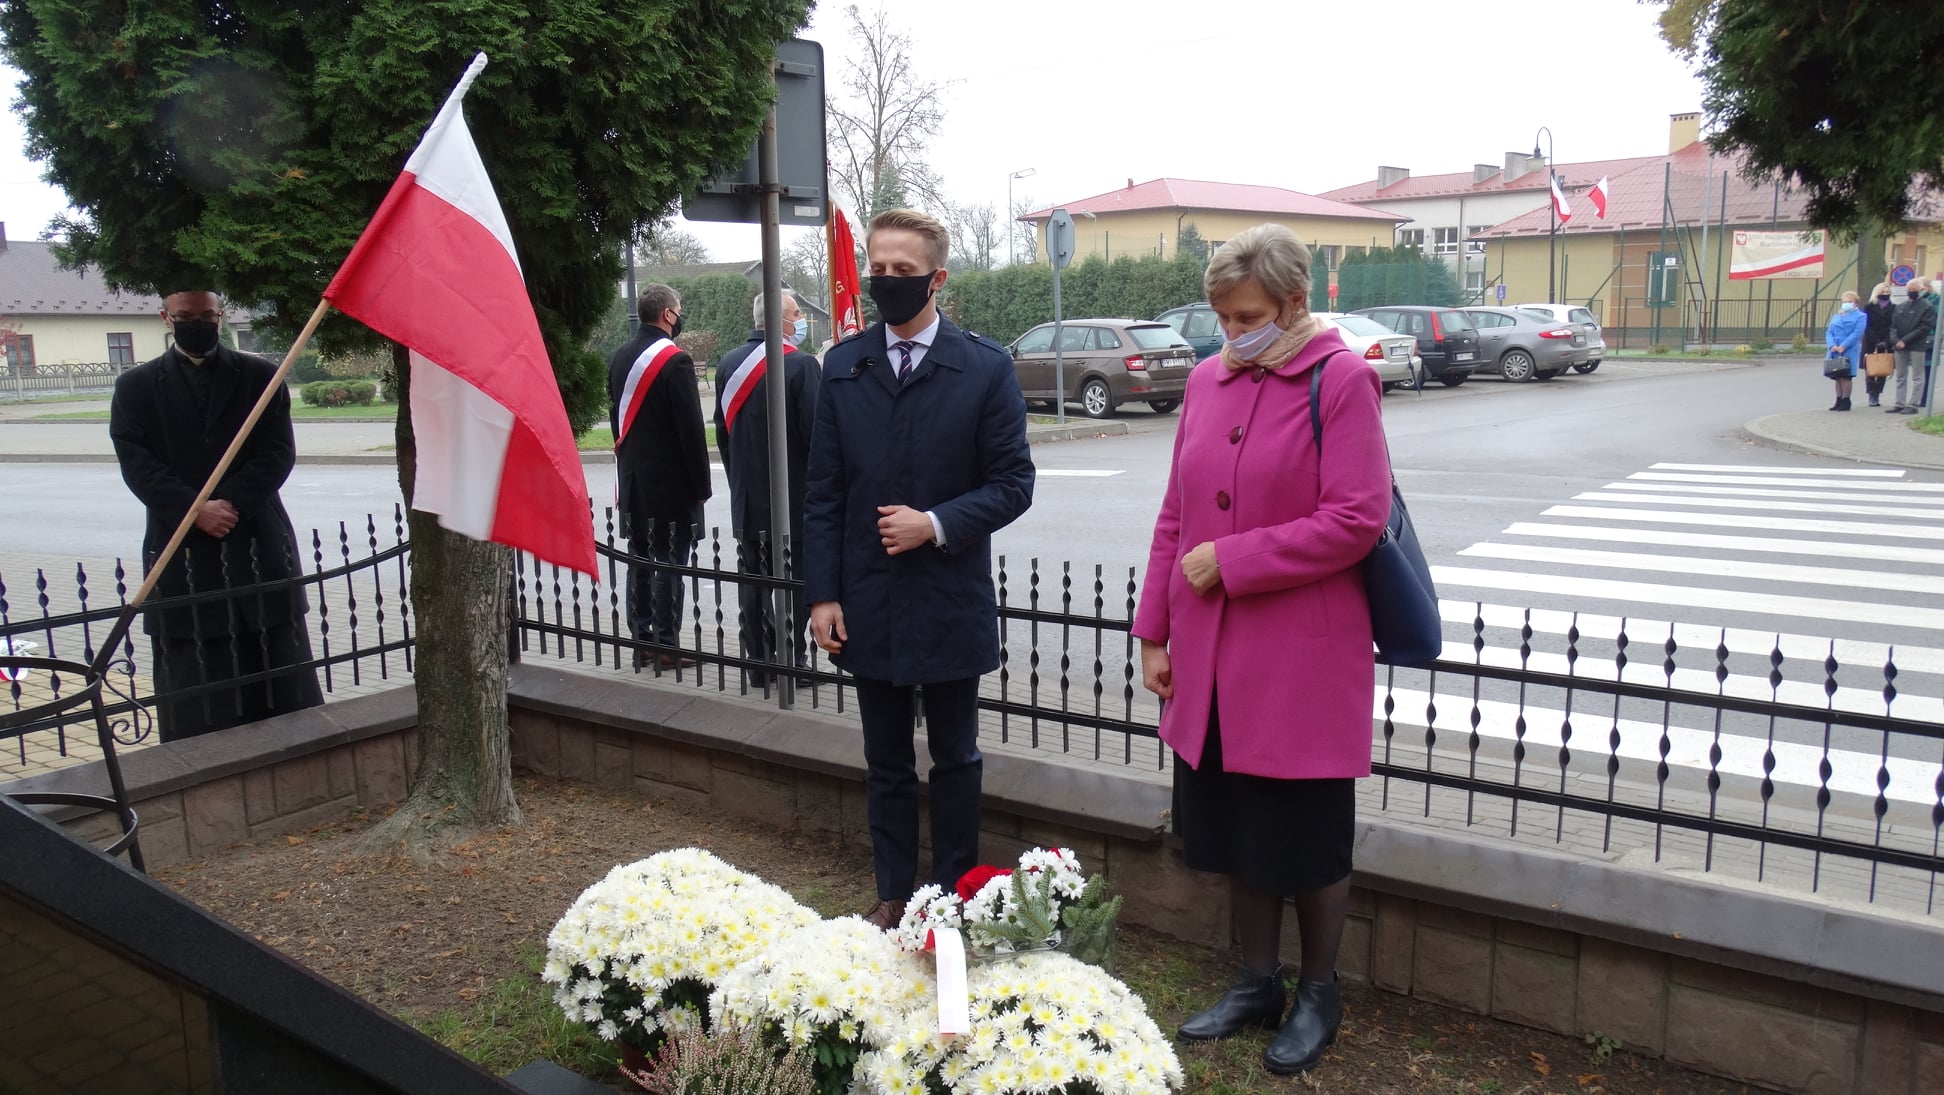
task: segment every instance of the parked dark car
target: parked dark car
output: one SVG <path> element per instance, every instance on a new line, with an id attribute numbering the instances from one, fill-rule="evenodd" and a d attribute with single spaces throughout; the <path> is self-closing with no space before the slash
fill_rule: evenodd
<path id="1" fill-rule="evenodd" d="M 1483 369 L 1495 368 L 1502 378 L 1510 382 L 1527 382 L 1535 379 L 1550 380 L 1590 357 L 1586 337 L 1579 325 L 1537 316 L 1523 310 L 1481 307 L 1464 309 L 1478 329 L 1480 362 Z"/>
<path id="2" fill-rule="evenodd" d="M 1081 319 L 1062 322 L 1059 334 L 1066 385 L 1064 402 L 1078 402 L 1090 418 L 1109 418 L 1120 404 L 1144 401 L 1156 414 L 1172 413 L 1180 404 L 1188 376 L 1199 359 L 1189 344 L 1166 323 L 1122 319 Z M 1011 347 L 1021 391 L 1028 403 L 1053 403 L 1061 396 L 1056 381 L 1055 324 L 1047 323 L 1028 330 Z"/>
<path id="3" fill-rule="evenodd" d="M 1351 314 L 1366 316 L 1400 334 L 1411 335 L 1417 339 L 1424 374 L 1449 387 L 1459 386 L 1479 366 L 1478 333 L 1474 324 L 1461 309 L 1430 306 L 1385 306 L 1358 310 Z"/>
<path id="4" fill-rule="evenodd" d="M 1166 310 L 1155 320 L 1168 325 L 1184 338 L 1194 350 L 1199 361 L 1219 352 L 1224 344 L 1225 337 L 1212 307 L 1206 302 Z"/>

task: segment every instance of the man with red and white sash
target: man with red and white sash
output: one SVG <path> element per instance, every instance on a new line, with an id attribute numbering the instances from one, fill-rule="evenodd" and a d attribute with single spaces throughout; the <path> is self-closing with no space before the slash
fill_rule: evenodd
<path id="1" fill-rule="evenodd" d="M 730 486 L 732 527 L 738 542 L 738 567 L 745 574 L 770 575 L 770 538 L 777 529 L 772 517 L 764 298 L 758 293 L 752 303 L 753 329 L 747 342 L 723 354 L 717 366 L 715 412 L 718 446 Z M 808 456 L 822 375 L 817 359 L 799 349 L 808 336 L 808 323 L 792 293 L 785 291 L 782 296 L 789 506 L 789 528 L 793 539 L 801 536 Z M 739 587 L 740 619 L 744 658 L 786 664 L 776 654 L 778 629 L 769 587 L 745 582 Z M 802 669 L 808 665 L 804 638 L 808 612 L 799 594 L 792 599 L 789 619 L 780 629 L 788 635 L 789 664 Z M 753 669 L 747 673 L 751 687 L 764 687 L 770 674 Z"/>
<path id="2" fill-rule="evenodd" d="M 679 295 L 667 284 L 650 284 L 639 293 L 640 330 L 609 357 L 608 375 L 622 533 L 629 538 L 630 552 L 667 566 L 688 566 L 703 519 L 703 504 L 712 494 L 709 456 L 694 360 L 673 341 L 681 332 L 682 306 Z M 636 639 L 660 647 L 652 655 L 665 670 L 698 664 L 679 653 L 684 585 L 680 575 L 643 565 L 630 569 L 626 600 L 630 627 Z M 646 665 L 651 653 L 637 650 L 636 666 Z"/>

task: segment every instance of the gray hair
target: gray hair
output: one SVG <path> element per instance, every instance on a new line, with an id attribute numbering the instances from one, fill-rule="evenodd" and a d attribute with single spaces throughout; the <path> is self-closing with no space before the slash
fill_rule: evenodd
<path id="1" fill-rule="evenodd" d="M 642 288 L 639 293 L 637 303 L 637 313 L 642 323 L 658 326 L 662 312 L 679 307 L 680 297 L 676 290 L 667 284 L 653 283 Z"/>
<path id="2" fill-rule="evenodd" d="M 752 308 L 753 326 L 757 329 L 764 329 L 766 320 L 764 303 L 765 299 L 764 294 L 759 292 L 754 296 Z M 796 301 L 796 297 L 792 289 L 784 288 L 779 299 L 779 312 L 781 308 L 781 298 L 787 298 L 792 301 Z"/>
<path id="3" fill-rule="evenodd" d="M 1281 301 L 1298 292 L 1308 296 L 1311 286 L 1311 252 L 1292 231 L 1278 224 L 1262 224 L 1243 230 L 1221 246 L 1212 259 L 1204 277 L 1204 291 L 1209 302 L 1218 303 L 1246 281 L 1254 280 L 1274 299 Z"/>

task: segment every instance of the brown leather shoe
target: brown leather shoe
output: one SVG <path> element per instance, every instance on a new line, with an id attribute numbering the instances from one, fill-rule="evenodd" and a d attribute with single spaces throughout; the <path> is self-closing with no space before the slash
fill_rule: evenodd
<path id="1" fill-rule="evenodd" d="M 667 670 L 696 667 L 700 664 L 698 659 L 684 656 L 664 654 L 657 656 L 656 660 L 661 669 Z"/>
<path id="2" fill-rule="evenodd" d="M 896 929 L 902 920 L 908 900 L 880 900 L 864 915 L 864 919 L 880 929 L 888 932 Z"/>

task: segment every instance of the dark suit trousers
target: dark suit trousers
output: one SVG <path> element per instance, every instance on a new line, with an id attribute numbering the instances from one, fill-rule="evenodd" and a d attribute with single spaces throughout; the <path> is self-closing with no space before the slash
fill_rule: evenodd
<path id="1" fill-rule="evenodd" d="M 308 631 L 301 624 L 276 626 L 261 632 L 227 637 L 171 639 L 152 637 L 153 669 L 158 740 L 165 742 L 180 740 L 320 705 L 323 701 L 315 669 L 301 664 L 312 660 Z M 264 680 L 221 687 L 226 682 L 287 666 L 295 667 Z M 194 696 L 169 699 L 169 694 L 215 684 L 217 689 Z"/>
<path id="2" fill-rule="evenodd" d="M 787 598 L 789 618 L 779 630 L 775 616 L 775 587 L 745 581 L 739 584 L 739 618 L 744 656 L 752 660 L 777 663 L 777 633 L 786 634 L 789 664 L 797 668 L 808 668 L 805 634 L 808 616 L 800 588 Z M 766 537 L 747 535 L 738 541 L 740 573 L 768 577 L 771 573 L 771 562 Z M 756 680 L 767 679 L 759 675 Z"/>
<path id="3" fill-rule="evenodd" d="M 914 688 L 860 678 L 855 683 L 865 746 L 867 810 L 879 899 L 902 900 L 914 892 L 918 859 L 918 783 L 915 768 Z M 933 880 L 949 891 L 978 861 L 983 758 L 977 744 L 979 678 L 925 684 L 922 690 L 931 767 L 928 779 L 932 836 Z"/>
<path id="4" fill-rule="evenodd" d="M 659 565 L 630 564 L 626 593 L 626 604 L 631 631 L 637 640 L 673 648 L 680 644 L 686 578 L 665 568 L 689 566 L 692 562 L 698 529 L 687 521 L 657 519 L 648 523 L 649 528 L 629 538 L 629 552 Z"/>

